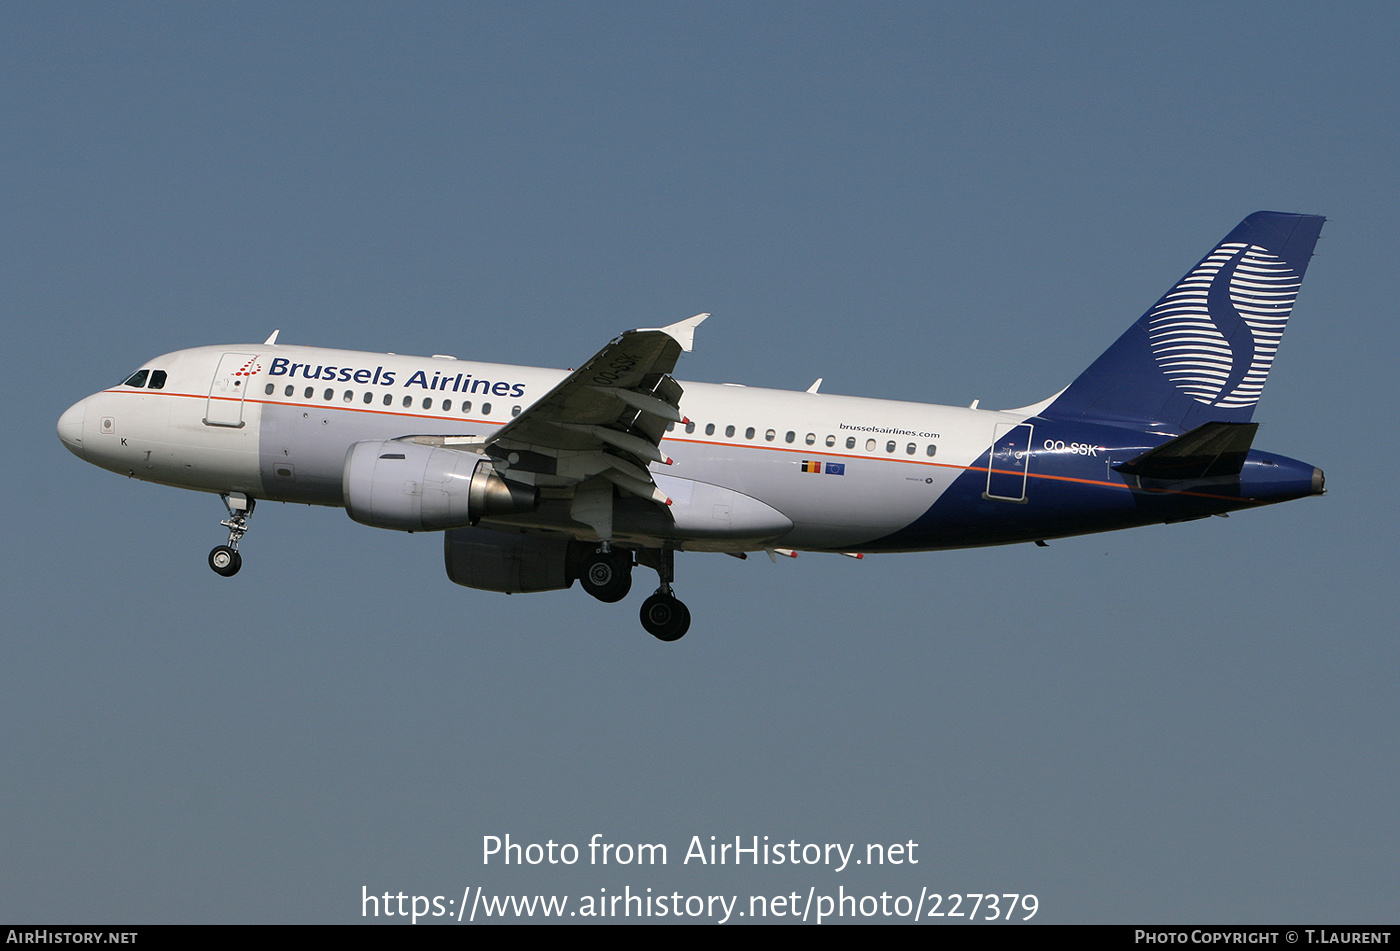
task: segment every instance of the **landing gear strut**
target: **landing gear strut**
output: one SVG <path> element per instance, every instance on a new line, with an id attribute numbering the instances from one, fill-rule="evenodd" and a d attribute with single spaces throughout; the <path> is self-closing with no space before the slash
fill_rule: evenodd
<path id="1" fill-rule="evenodd" d="M 230 530 L 227 544 L 218 546 L 211 550 L 208 560 L 211 569 L 225 577 L 231 577 L 241 569 L 242 560 L 238 548 L 239 541 L 248 530 L 248 520 L 255 508 L 255 500 L 241 493 L 227 493 L 220 496 L 229 514 L 229 518 L 219 523 Z"/>
<path id="2" fill-rule="evenodd" d="M 678 640 L 688 631 L 691 619 L 689 610 L 672 592 L 671 583 L 674 577 L 674 549 L 661 549 L 656 554 L 656 564 L 652 566 L 657 570 L 660 582 L 657 591 L 645 600 L 640 610 L 640 621 L 645 630 L 660 640 L 667 642 Z"/>
<path id="3" fill-rule="evenodd" d="M 612 603 L 622 600 L 630 590 L 632 562 L 630 554 L 613 551 L 606 543 L 601 549 L 586 558 L 582 566 L 580 581 L 586 593 L 605 603 Z"/>

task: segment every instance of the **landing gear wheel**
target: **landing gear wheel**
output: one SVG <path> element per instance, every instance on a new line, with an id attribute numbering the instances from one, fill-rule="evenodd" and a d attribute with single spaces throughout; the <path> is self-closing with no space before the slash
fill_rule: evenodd
<path id="1" fill-rule="evenodd" d="M 689 609 L 680 601 L 672 595 L 659 592 L 646 599 L 641 607 L 640 616 L 642 625 L 646 631 L 662 641 L 669 642 L 680 639 L 688 630 L 691 621 Z"/>
<path id="2" fill-rule="evenodd" d="M 236 574 L 241 568 L 241 556 L 238 551 L 228 546 L 222 545 L 216 547 L 210 552 L 208 560 L 210 568 L 224 577 L 230 577 Z"/>
<path id="3" fill-rule="evenodd" d="M 239 541 L 248 532 L 248 520 L 255 506 L 255 500 L 242 492 L 229 492 L 220 496 L 229 515 L 228 519 L 221 521 L 221 525 L 229 530 L 228 542 L 224 545 L 217 546 L 210 552 L 208 561 L 212 570 L 224 577 L 231 577 L 241 569 L 242 560 L 238 550 Z"/>
<path id="4" fill-rule="evenodd" d="M 583 565 L 580 581 L 585 591 L 592 596 L 605 603 L 613 603 L 621 600 L 630 592 L 631 580 L 631 566 L 629 558 L 612 551 L 607 552 L 597 552 L 587 558 Z"/>

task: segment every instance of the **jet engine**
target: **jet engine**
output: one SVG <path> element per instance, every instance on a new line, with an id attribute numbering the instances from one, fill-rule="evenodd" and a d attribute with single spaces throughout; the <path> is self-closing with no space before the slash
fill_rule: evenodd
<path id="1" fill-rule="evenodd" d="M 357 522 L 376 527 L 408 531 L 431 531 L 475 525 L 482 517 L 532 511 L 537 503 L 537 489 L 504 479 L 495 471 L 489 458 L 477 453 L 393 440 L 354 443 L 347 454 L 343 474 L 343 497 L 348 514 Z"/>
<path id="2" fill-rule="evenodd" d="M 446 532 L 444 551 L 447 574 L 454 583 L 473 588 L 510 593 L 522 593 L 569 588 L 578 575 L 580 563 L 593 548 L 562 535 L 546 534 L 512 534 L 481 528 L 458 528 Z"/>

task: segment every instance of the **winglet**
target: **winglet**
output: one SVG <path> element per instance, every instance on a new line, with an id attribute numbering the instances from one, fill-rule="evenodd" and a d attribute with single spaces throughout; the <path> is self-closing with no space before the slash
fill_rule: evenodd
<path id="1" fill-rule="evenodd" d="M 696 327 L 711 315 L 707 313 L 703 313 L 662 328 L 652 328 L 668 334 L 679 343 L 685 352 L 692 352 L 694 336 Z"/>
<path id="2" fill-rule="evenodd" d="M 278 334 L 280 333 L 280 329 L 274 330 L 264 343 L 264 345 L 275 345 L 277 340 Z"/>

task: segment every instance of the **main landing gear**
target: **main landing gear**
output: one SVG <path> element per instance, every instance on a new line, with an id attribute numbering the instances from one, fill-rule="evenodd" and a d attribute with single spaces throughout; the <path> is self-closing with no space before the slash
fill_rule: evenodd
<path id="1" fill-rule="evenodd" d="M 671 584 L 674 578 L 674 549 L 667 548 L 647 552 L 647 562 L 657 571 L 660 583 L 658 590 L 644 601 L 640 611 L 641 624 L 647 632 L 662 641 L 669 642 L 680 639 L 688 630 L 691 618 L 688 608 L 673 594 Z"/>
<path id="2" fill-rule="evenodd" d="M 656 570 L 661 583 L 657 590 L 643 602 L 640 613 L 641 624 L 646 631 L 660 640 L 668 642 L 678 640 L 688 631 L 691 619 L 689 609 L 673 594 L 671 584 L 674 577 L 674 549 L 646 549 L 638 552 L 638 562 Z M 598 550 L 587 557 L 581 566 L 579 579 L 585 591 L 600 601 L 611 603 L 622 600 L 631 589 L 632 552 L 613 550 L 609 544 L 603 543 Z"/>
<path id="3" fill-rule="evenodd" d="M 231 577 L 241 569 L 242 561 L 238 548 L 239 541 L 248 530 L 248 520 L 255 508 L 255 500 L 241 493 L 227 493 L 220 496 L 230 516 L 219 524 L 229 529 L 228 544 L 216 546 L 209 554 L 208 562 L 211 569 L 222 576 Z"/>
<path id="4" fill-rule="evenodd" d="M 690 613 L 687 607 L 669 591 L 669 586 L 665 586 L 665 590 L 660 589 L 644 601 L 640 613 L 640 620 L 645 630 L 661 641 L 669 642 L 677 640 L 687 632 L 690 625 Z"/>
<path id="5" fill-rule="evenodd" d="M 581 585 L 588 594 L 605 603 L 614 603 L 625 598 L 631 587 L 632 558 L 630 552 L 614 552 L 606 542 L 602 547 L 584 560 L 580 576 Z"/>

